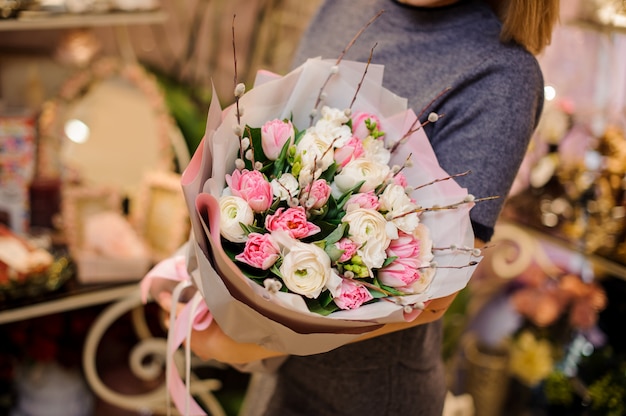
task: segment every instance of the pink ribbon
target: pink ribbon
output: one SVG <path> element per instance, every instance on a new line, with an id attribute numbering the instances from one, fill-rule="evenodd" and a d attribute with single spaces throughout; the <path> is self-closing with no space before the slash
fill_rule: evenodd
<path id="1" fill-rule="evenodd" d="M 166 382 L 168 393 L 167 399 L 168 415 L 170 414 L 170 397 L 179 412 L 184 415 L 208 415 L 191 396 L 190 387 L 190 379 L 191 373 L 190 366 L 191 352 L 189 342 L 185 346 L 185 377 L 186 383 L 182 380 L 173 361 L 174 355 L 186 339 L 190 338 L 192 329 L 201 331 L 209 327 L 212 321 L 212 315 L 198 291 L 193 297 L 177 314 L 171 313 L 167 341 L 166 372 Z M 186 269 L 184 255 L 166 258 L 152 268 L 141 281 L 140 286 L 142 300 L 145 304 L 148 299 L 151 287 L 155 279 L 163 279 L 178 282 L 172 293 L 171 306 L 175 308 L 184 289 L 192 286 L 191 278 Z"/>

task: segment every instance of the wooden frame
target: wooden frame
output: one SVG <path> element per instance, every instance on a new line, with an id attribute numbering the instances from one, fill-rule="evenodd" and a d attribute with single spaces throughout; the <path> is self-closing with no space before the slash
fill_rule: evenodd
<path id="1" fill-rule="evenodd" d="M 115 190 L 109 187 L 66 186 L 63 191 L 62 204 L 61 210 L 62 214 L 63 226 L 70 251 L 76 254 L 83 247 L 83 243 L 82 239 L 85 221 L 89 215 L 104 211 L 122 212 L 122 202 L 120 194 Z"/>
<path id="2" fill-rule="evenodd" d="M 151 252 L 153 261 L 157 262 L 171 255 L 187 240 L 190 230 L 189 217 L 180 182 L 180 175 L 172 172 L 159 171 L 147 174 L 139 191 L 139 196 L 136 201 L 136 205 L 131 207 L 132 222 L 139 235 L 143 237 Z"/>

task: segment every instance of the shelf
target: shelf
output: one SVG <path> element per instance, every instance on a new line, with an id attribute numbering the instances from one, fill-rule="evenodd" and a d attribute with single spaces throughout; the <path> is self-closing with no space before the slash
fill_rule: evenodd
<path id="1" fill-rule="evenodd" d="M 95 305 L 102 304 L 118 300 L 139 289 L 138 282 L 131 282 L 114 284 L 86 285 L 79 284 L 74 281 L 70 281 L 67 289 L 63 288 L 56 292 L 23 302 L 15 302 L 7 301 L 0 309 L 0 324 L 9 323 L 72 310 Z"/>
<path id="2" fill-rule="evenodd" d="M 604 256 L 587 252 L 570 239 L 554 230 L 542 226 L 539 219 L 533 216 L 534 207 L 520 202 L 528 199 L 513 198 L 509 199 L 502 212 L 501 221 L 516 226 L 528 234 L 539 240 L 561 247 L 573 253 L 577 253 L 585 257 L 599 272 L 607 274 L 626 280 L 626 264 Z"/>
<path id="3" fill-rule="evenodd" d="M 137 12 L 116 12 L 97 14 L 48 14 L 29 17 L 21 17 L 17 19 L 12 19 L 0 20 L 0 31 L 38 30 L 104 26 L 140 25 L 143 24 L 155 24 L 164 22 L 167 18 L 166 12 L 158 10 L 157 11 Z"/>
<path id="4" fill-rule="evenodd" d="M 609 24 L 604 24 L 600 22 L 592 20 L 586 19 L 578 19 L 567 22 L 568 26 L 577 27 L 583 29 L 594 31 L 599 33 L 610 34 L 626 34 L 626 26 Z"/>

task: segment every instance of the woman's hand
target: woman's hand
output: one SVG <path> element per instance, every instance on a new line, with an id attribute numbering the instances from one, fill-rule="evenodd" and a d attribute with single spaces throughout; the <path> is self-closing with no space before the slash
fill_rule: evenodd
<path id="1" fill-rule="evenodd" d="M 279 352 L 270 350 L 256 344 L 248 343 L 241 343 L 237 342 L 225 334 L 221 329 L 214 319 L 207 329 L 200 331 L 193 329 L 190 340 L 190 348 L 198 357 L 204 360 L 214 360 L 228 364 L 244 364 L 249 363 L 267 358 L 281 356 L 286 354 Z M 167 292 L 161 292 L 156 299 L 158 303 L 161 307 L 168 315 L 165 320 L 166 326 L 169 325 L 169 315 L 172 311 L 171 294 Z M 181 303 L 177 303 L 175 313 L 178 314 L 186 304 Z"/>

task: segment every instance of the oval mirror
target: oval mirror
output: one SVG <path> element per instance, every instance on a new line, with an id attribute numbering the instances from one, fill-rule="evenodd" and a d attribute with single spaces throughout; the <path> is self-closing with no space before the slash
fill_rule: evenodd
<path id="1" fill-rule="evenodd" d="M 39 131 L 40 139 L 38 167 L 38 177 L 60 177 L 64 183 L 80 184 L 86 186 L 109 186 L 133 200 L 146 174 L 156 171 L 172 171 L 187 164 L 189 160 L 189 155 L 184 139 L 169 114 L 162 94 L 154 78 L 138 64 L 126 64 L 114 58 L 104 58 L 72 76 L 64 83 L 57 97 L 45 103 L 39 119 Z"/>

